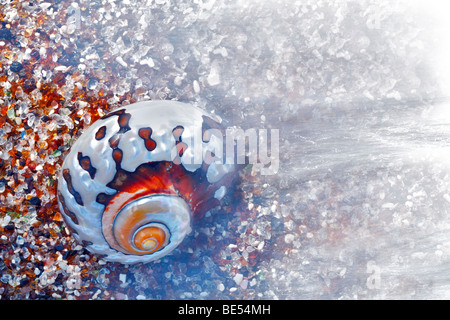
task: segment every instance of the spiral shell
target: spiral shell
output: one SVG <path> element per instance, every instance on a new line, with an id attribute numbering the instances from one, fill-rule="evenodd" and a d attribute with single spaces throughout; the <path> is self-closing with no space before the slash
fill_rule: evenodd
<path id="1" fill-rule="evenodd" d="M 220 121 L 192 105 L 171 101 L 148 101 L 134 104 L 118 109 L 95 122 L 76 140 L 64 161 L 58 178 L 58 199 L 61 212 L 74 237 L 92 252 L 103 256 L 105 260 L 129 264 L 153 261 L 166 255 L 179 245 L 191 230 L 193 218 L 198 218 L 218 204 L 230 185 L 235 165 L 224 163 L 223 150 Z"/>

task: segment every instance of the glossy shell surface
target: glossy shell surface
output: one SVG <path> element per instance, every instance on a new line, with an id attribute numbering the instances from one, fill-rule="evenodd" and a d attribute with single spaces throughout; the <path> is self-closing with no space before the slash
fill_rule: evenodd
<path id="1" fill-rule="evenodd" d="M 61 212 L 74 237 L 92 252 L 101 255 L 106 260 L 130 264 L 141 262 L 145 263 L 161 258 L 177 247 L 191 230 L 193 218 L 198 218 L 219 203 L 230 184 L 234 166 L 222 162 L 223 150 L 220 121 L 204 111 L 189 104 L 171 101 L 146 101 L 119 108 L 95 122 L 78 138 L 65 158 L 58 178 L 58 199 Z"/>

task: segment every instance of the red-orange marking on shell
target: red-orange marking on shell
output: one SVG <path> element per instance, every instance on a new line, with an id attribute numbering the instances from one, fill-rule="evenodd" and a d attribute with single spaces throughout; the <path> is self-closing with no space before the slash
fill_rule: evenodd
<path id="1" fill-rule="evenodd" d="M 117 147 L 120 140 L 120 136 L 117 134 L 116 134 L 109 139 L 109 144 L 111 148 L 115 148 Z"/>
<path id="2" fill-rule="evenodd" d="M 84 158 L 80 160 L 80 164 L 81 166 L 84 170 L 88 170 L 90 168 L 91 164 L 89 159 L 88 158 Z"/>
<path id="3" fill-rule="evenodd" d="M 96 168 L 93 167 L 89 157 L 87 156 L 83 156 L 81 152 L 79 152 L 77 156 L 78 157 L 78 161 L 83 170 L 87 171 L 92 179 L 96 178 L 95 177 L 96 172 Z"/>
<path id="4" fill-rule="evenodd" d="M 150 137 L 152 133 L 152 129 L 150 128 L 143 128 L 139 129 L 138 133 L 141 138 L 145 140 L 150 138 Z"/>
<path id="5" fill-rule="evenodd" d="M 120 129 L 119 128 L 119 133 L 124 133 L 132 129 L 130 127 L 129 125 L 129 121 L 131 117 L 131 114 L 124 112 L 123 113 L 119 115 L 118 122 Z"/>
<path id="6" fill-rule="evenodd" d="M 113 158 L 116 163 L 120 163 L 122 160 L 123 154 L 121 150 L 119 149 L 114 149 L 112 155 Z"/>
<path id="7" fill-rule="evenodd" d="M 104 138 L 106 134 L 106 126 L 103 126 L 99 128 L 95 135 L 95 139 L 98 140 L 100 140 Z"/>
<path id="8" fill-rule="evenodd" d="M 150 140 L 145 140 L 145 146 L 147 150 L 152 151 L 156 148 L 156 142 L 154 140 L 148 139 Z"/>
<path id="9" fill-rule="evenodd" d="M 148 127 L 144 128 L 139 129 L 138 134 L 143 140 L 144 138 L 144 144 L 147 150 L 149 151 L 153 151 L 156 147 L 156 143 L 152 138 L 151 140 L 152 129 Z"/>
<path id="10" fill-rule="evenodd" d="M 129 122 L 129 120 L 131 117 L 131 115 L 127 113 L 121 113 L 123 114 L 119 115 L 118 123 L 121 128 L 127 127 Z"/>

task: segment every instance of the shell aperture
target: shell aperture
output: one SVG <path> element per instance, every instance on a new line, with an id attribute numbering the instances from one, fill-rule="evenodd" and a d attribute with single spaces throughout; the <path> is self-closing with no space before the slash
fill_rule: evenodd
<path id="1" fill-rule="evenodd" d="M 221 128 L 219 122 L 202 110 L 191 105 L 173 101 L 147 101 L 126 106 L 118 109 L 95 122 L 78 138 L 65 158 L 58 178 L 58 199 L 61 212 L 74 237 L 92 252 L 103 256 L 105 260 L 131 264 L 156 260 L 168 254 L 179 245 L 191 230 L 193 218 L 198 218 L 218 204 L 233 177 L 234 166 L 221 161 L 223 156 L 216 150 L 222 150 L 221 139 L 213 137 Z M 212 127 L 217 129 L 212 134 L 207 130 Z M 215 161 L 210 160 L 212 154 Z"/>

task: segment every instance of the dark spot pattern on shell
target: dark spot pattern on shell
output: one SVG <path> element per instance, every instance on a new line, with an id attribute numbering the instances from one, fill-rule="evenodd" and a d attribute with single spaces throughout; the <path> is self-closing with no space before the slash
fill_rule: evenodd
<path id="1" fill-rule="evenodd" d="M 144 128 L 140 128 L 138 132 L 139 137 L 143 139 L 144 140 L 144 144 L 146 148 L 148 151 L 152 151 L 156 148 L 157 144 L 156 141 L 151 138 L 152 133 L 152 129 L 150 127 L 146 127 Z"/>
<path id="2" fill-rule="evenodd" d="M 106 206 L 114 196 L 115 194 L 115 193 L 113 194 L 99 193 L 96 198 L 96 202 L 97 202 L 101 204 Z"/>
<path id="3" fill-rule="evenodd" d="M 78 224 L 78 220 L 75 214 L 67 208 L 64 197 L 62 195 L 59 191 L 58 193 L 58 198 L 62 205 L 63 210 L 66 216 L 70 219 L 76 224 Z M 67 217 L 62 216 L 65 218 Z"/>
<path id="4" fill-rule="evenodd" d="M 123 112 L 125 113 L 120 114 L 118 119 L 118 123 L 120 128 L 119 133 L 124 133 L 130 130 L 132 130 L 131 129 L 129 125 L 129 121 L 131 117 L 131 114 L 127 113 Z"/>
<path id="5" fill-rule="evenodd" d="M 97 131 L 95 135 L 95 139 L 99 141 L 103 139 L 105 137 L 106 133 L 106 128 L 107 130 L 106 126 L 101 126 L 103 127 L 100 127 Z"/>
<path id="6" fill-rule="evenodd" d="M 78 155 L 78 160 L 80 165 L 84 170 L 88 172 L 92 180 L 93 178 L 94 180 L 97 169 L 94 166 L 93 168 L 90 158 L 87 156 L 83 156 L 81 152 L 79 152 Z"/>
<path id="7" fill-rule="evenodd" d="M 64 169 L 63 172 L 63 177 L 67 184 L 67 186 L 69 193 L 73 195 L 77 203 L 82 206 L 84 205 L 81 195 L 74 189 L 72 182 L 72 180 L 69 169 Z"/>

